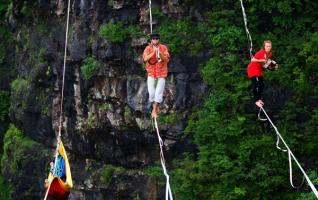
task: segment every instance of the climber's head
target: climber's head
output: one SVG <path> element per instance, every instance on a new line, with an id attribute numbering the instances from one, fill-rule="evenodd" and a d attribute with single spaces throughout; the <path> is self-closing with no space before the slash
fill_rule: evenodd
<path id="1" fill-rule="evenodd" d="M 160 35 L 156 33 L 152 33 L 150 36 L 151 42 L 151 44 L 156 45 L 158 45 L 160 41 L 159 42 L 160 38 Z"/>
<path id="2" fill-rule="evenodd" d="M 263 43 L 263 47 L 266 52 L 269 53 L 271 51 L 272 47 L 272 42 L 269 40 L 265 40 Z"/>

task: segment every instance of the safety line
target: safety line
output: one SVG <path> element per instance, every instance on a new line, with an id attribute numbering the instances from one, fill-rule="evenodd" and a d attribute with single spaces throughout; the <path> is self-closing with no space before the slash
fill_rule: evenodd
<path id="1" fill-rule="evenodd" d="M 253 58 L 252 49 L 253 51 L 253 46 L 252 39 L 250 33 L 248 29 L 247 23 L 247 19 L 244 6 L 243 4 L 243 0 L 240 0 L 241 4 L 241 6 L 244 22 L 245 28 L 248 41 L 249 45 L 249 49 L 250 57 Z"/>
<path id="2" fill-rule="evenodd" d="M 170 178 L 167 171 L 165 166 L 165 162 L 163 150 L 163 141 L 160 135 L 158 126 L 156 117 L 154 118 L 156 133 L 157 133 L 160 149 L 160 159 L 162 167 L 164 174 L 166 177 L 166 200 L 173 200 L 172 192 L 170 186 L 169 178 Z"/>
<path id="3" fill-rule="evenodd" d="M 307 181 L 308 184 L 312 190 L 318 200 L 318 194 L 317 190 L 308 176 L 301 166 L 291 150 L 290 149 L 286 142 L 285 142 L 283 138 L 279 132 L 277 128 L 272 121 L 268 115 L 263 107 L 261 107 L 261 109 L 264 113 L 268 120 L 270 122 L 276 133 L 276 134 L 283 143 L 285 147 L 288 152 L 289 163 L 290 175 L 290 182 L 292 186 L 292 187 L 296 188 L 295 187 L 292 180 L 292 158 L 298 166 Z"/>

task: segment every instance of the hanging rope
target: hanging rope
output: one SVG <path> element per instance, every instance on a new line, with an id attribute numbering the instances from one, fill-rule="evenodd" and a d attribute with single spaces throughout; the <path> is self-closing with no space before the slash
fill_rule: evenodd
<path id="1" fill-rule="evenodd" d="M 242 11 L 244 22 L 246 33 L 249 45 L 249 49 L 250 57 L 253 58 L 252 49 L 253 51 L 253 46 L 252 39 L 250 33 L 248 29 L 247 23 L 247 19 L 244 6 L 243 4 L 243 0 L 240 0 L 241 4 Z"/>
<path id="2" fill-rule="evenodd" d="M 157 133 L 160 149 L 160 158 L 162 167 L 164 174 L 166 177 L 166 200 L 173 200 L 172 192 L 170 187 L 169 176 L 166 169 L 165 165 L 165 161 L 163 151 L 163 141 L 160 135 L 158 126 L 156 118 L 154 118 L 156 133 Z"/>
<path id="3" fill-rule="evenodd" d="M 152 8 L 151 4 L 151 0 L 149 0 L 149 10 L 150 24 L 150 32 L 152 35 L 152 29 L 153 31 L 152 26 L 153 22 L 152 21 L 152 11 L 151 6 Z"/>
<path id="4" fill-rule="evenodd" d="M 283 143 L 285 147 L 285 149 L 284 150 L 278 147 L 278 142 L 277 145 L 278 149 L 283 150 L 285 153 L 287 150 L 288 154 L 289 163 L 290 177 L 290 183 L 293 188 L 296 188 L 293 183 L 292 170 L 292 161 L 295 161 L 307 181 L 308 184 L 317 198 L 318 198 L 318 194 L 317 190 L 311 181 L 306 173 L 301 166 L 296 158 L 279 132 L 277 128 L 267 114 L 263 107 L 261 107 L 261 109 L 265 115 L 268 120 L 271 124 L 275 131 L 277 136 Z"/>
<path id="5" fill-rule="evenodd" d="M 67 17 L 66 24 L 65 43 L 64 53 L 63 70 L 62 85 L 61 94 L 60 111 L 59 122 L 59 126 L 57 140 L 57 145 L 55 155 L 54 168 L 54 172 L 52 173 L 56 174 L 58 153 L 59 145 L 59 144 L 61 140 L 62 121 L 63 111 L 64 90 L 65 76 L 66 63 L 67 53 L 68 40 L 69 24 L 70 5 L 70 0 L 68 0 Z M 47 189 L 46 194 L 44 198 L 44 200 L 46 200 L 48 196 L 49 190 L 51 185 L 49 185 L 49 186 Z"/>
<path id="6" fill-rule="evenodd" d="M 64 54 L 63 69 L 62 86 L 61 96 L 60 109 L 59 127 L 58 138 L 58 142 L 59 142 L 61 135 L 62 124 L 63 108 L 64 92 L 65 74 L 66 64 L 67 54 L 68 38 L 69 26 L 69 22 L 70 4 L 70 0 L 68 0 L 67 18 L 66 25 L 65 42 Z"/>
<path id="7" fill-rule="evenodd" d="M 266 118 L 262 118 L 261 115 L 261 109 L 260 107 L 258 114 L 258 119 L 261 121 L 267 121 L 267 119 Z"/>

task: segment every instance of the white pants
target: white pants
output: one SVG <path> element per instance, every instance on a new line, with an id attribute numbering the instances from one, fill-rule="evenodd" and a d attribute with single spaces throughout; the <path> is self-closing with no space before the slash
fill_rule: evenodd
<path id="1" fill-rule="evenodd" d="M 154 102 L 161 103 L 163 100 L 163 94 L 165 86 L 165 78 L 157 78 L 157 83 L 155 87 L 155 82 L 156 78 L 155 78 L 148 76 L 147 81 L 149 96 L 149 101 L 152 102 L 156 101 Z"/>

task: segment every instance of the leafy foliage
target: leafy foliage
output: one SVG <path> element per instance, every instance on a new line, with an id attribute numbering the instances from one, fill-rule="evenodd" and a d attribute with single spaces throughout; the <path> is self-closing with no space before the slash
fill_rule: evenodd
<path id="1" fill-rule="evenodd" d="M 4 140 L 3 150 L 3 154 L 1 160 L 1 166 L 8 166 L 7 170 L 8 168 L 13 173 L 17 173 L 20 169 L 21 166 L 22 168 L 22 163 L 26 161 L 25 152 L 26 149 L 33 147 L 39 143 L 37 143 L 26 136 L 17 128 L 13 125 L 11 124 L 5 135 Z"/>
<path id="2" fill-rule="evenodd" d="M 101 178 L 102 182 L 108 185 L 112 182 L 114 172 L 115 173 L 122 173 L 124 169 L 120 167 L 118 167 L 111 165 L 105 165 L 102 170 L 101 174 Z"/>
<path id="3" fill-rule="evenodd" d="M 104 24 L 102 25 L 99 30 L 99 34 L 100 36 L 105 38 L 111 41 L 116 43 L 116 42 L 120 43 L 124 41 L 125 40 L 127 36 L 126 31 L 124 28 L 122 23 L 121 22 L 113 23 L 115 22 L 110 22 L 106 24 Z"/>
<path id="4" fill-rule="evenodd" d="M 88 57 L 82 62 L 84 62 L 81 67 L 81 74 L 82 74 L 84 79 L 87 80 L 91 78 L 100 68 L 102 64 L 97 59 L 93 57 Z"/>
<path id="5" fill-rule="evenodd" d="M 133 38 L 142 36 L 143 34 L 139 27 L 134 25 L 125 25 L 121 22 L 109 22 L 107 23 L 102 25 L 99 29 L 99 36 L 103 38 L 105 38 L 112 42 L 117 43 L 121 43 L 123 42 L 130 37 Z"/>
<path id="6" fill-rule="evenodd" d="M 10 188 L 1 175 L 0 177 L 0 199 L 6 200 L 10 200 L 11 199 L 10 196 Z"/>
<path id="7" fill-rule="evenodd" d="M 29 83 L 28 81 L 22 78 L 18 78 L 16 79 L 11 83 L 11 87 L 13 91 L 18 92 L 27 87 Z"/>

